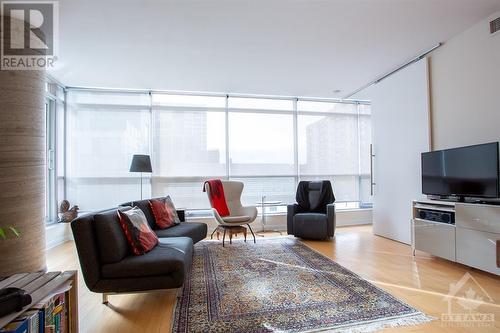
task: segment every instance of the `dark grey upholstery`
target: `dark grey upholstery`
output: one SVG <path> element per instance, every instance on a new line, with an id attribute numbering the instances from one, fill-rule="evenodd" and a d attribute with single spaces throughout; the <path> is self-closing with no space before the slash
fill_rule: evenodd
<path id="1" fill-rule="evenodd" d="M 142 277 L 167 275 L 183 271 L 183 275 L 187 274 L 188 266 L 190 268 L 193 249 L 193 243 L 190 237 L 175 237 L 177 238 L 160 239 L 159 244 L 148 253 L 146 255 L 136 256 L 135 255 L 129 256 L 118 262 L 102 266 L 102 276 L 105 278 L 121 278 Z"/>
<path id="2" fill-rule="evenodd" d="M 143 211 L 149 224 L 158 237 L 173 237 L 186 236 L 191 238 L 194 244 L 204 239 L 207 235 L 207 226 L 205 223 L 185 222 L 184 210 L 176 210 L 181 221 L 181 223 L 166 229 L 159 229 L 156 224 L 152 211 L 149 204 L 149 200 L 161 200 L 165 197 L 156 198 L 143 200 L 124 203 L 119 206 L 125 207 L 129 206 L 133 207 L 136 206 Z"/>
<path id="3" fill-rule="evenodd" d="M 143 291 L 158 289 L 167 289 L 181 287 L 191 266 L 193 250 L 193 240 L 180 232 L 175 235 L 180 237 L 160 238 L 159 243 L 153 250 L 141 256 L 132 255 L 120 226 L 117 210 L 123 210 L 130 209 L 130 207 L 120 207 L 108 210 L 81 216 L 71 222 L 71 226 L 85 283 L 91 291 L 103 293 Z M 206 237 L 206 225 L 202 226 L 197 224 L 193 228 L 179 229 L 199 239 L 204 229 Z M 192 229 L 197 229 L 197 233 Z"/>
<path id="4" fill-rule="evenodd" d="M 118 262 L 130 254 L 129 251 L 129 246 L 124 233 L 116 216 L 117 212 L 115 209 L 107 212 L 99 213 L 94 215 L 94 226 L 98 242 L 100 261 L 104 264 L 114 263 Z M 131 207 L 123 207 L 119 209 L 124 211 Z"/>
<path id="5" fill-rule="evenodd" d="M 333 203 L 326 206 L 326 214 L 315 212 L 302 211 L 299 205 L 295 204 L 287 206 L 287 233 L 294 236 L 306 239 L 325 239 L 334 236 L 335 230 L 335 206 Z M 320 199 L 321 182 L 309 182 L 309 200 L 312 206 L 316 206 L 315 202 Z"/>
<path id="6" fill-rule="evenodd" d="M 293 218 L 293 226 L 296 233 L 295 235 L 304 238 L 309 239 L 326 238 L 325 235 L 328 235 L 328 229 L 327 225 L 328 223 L 326 214 L 316 213 L 297 213 Z"/>
<path id="7" fill-rule="evenodd" d="M 335 205 L 331 204 L 327 206 L 327 214 L 316 213 L 300 212 L 298 205 L 295 204 L 287 206 L 287 232 L 288 234 L 307 239 L 325 239 L 334 236 L 335 230 Z"/>
<path id="8" fill-rule="evenodd" d="M 166 229 L 158 229 L 154 230 L 158 237 L 162 238 L 183 236 L 190 237 L 194 244 L 204 239 L 207 235 L 207 226 L 205 223 L 185 222 L 181 222 L 180 224 Z"/>

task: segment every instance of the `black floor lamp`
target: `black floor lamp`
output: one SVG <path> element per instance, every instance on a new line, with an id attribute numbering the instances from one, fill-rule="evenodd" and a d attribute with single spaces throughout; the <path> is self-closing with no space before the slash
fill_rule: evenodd
<path id="1" fill-rule="evenodd" d="M 150 157 L 149 155 L 133 155 L 132 163 L 131 164 L 129 172 L 139 172 L 141 173 L 141 201 L 143 198 L 143 191 L 142 187 L 143 183 L 143 176 L 142 174 L 145 172 L 151 173 L 152 172 L 152 168 L 151 164 Z"/>

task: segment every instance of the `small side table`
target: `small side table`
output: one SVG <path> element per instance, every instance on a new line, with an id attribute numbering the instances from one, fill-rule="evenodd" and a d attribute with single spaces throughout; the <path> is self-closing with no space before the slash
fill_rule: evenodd
<path id="1" fill-rule="evenodd" d="M 243 226 L 229 226 L 219 225 L 216 229 L 217 238 L 219 241 L 219 234 L 223 232 L 223 240 L 222 238 L 223 243 L 223 247 L 226 245 L 224 245 L 226 233 L 227 231 L 229 234 L 230 244 L 232 244 L 232 241 L 233 235 L 237 235 L 238 233 L 242 233 L 244 236 L 244 240 L 246 243 L 247 229 L 247 228 Z"/>
<path id="2" fill-rule="evenodd" d="M 258 202 L 256 202 L 256 204 L 261 206 L 261 220 L 262 230 L 257 234 L 262 233 L 266 232 L 265 228 L 267 223 L 267 221 L 266 207 L 273 207 L 282 206 L 284 202 L 280 201 L 266 201 L 266 196 L 262 196 L 262 200 Z M 279 232 L 280 235 L 282 235 L 282 232 L 278 230 L 271 230 L 269 231 Z M 264 235 L 259 235 L 262 236 Z"/>

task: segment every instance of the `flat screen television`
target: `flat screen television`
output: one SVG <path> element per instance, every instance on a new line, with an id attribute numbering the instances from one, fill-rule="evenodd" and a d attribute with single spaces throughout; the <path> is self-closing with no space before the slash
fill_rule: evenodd
<path id="1" fill-rule="evenodd" d="M 429 195 L 444 196 L 448 197 L 455 196 L 462 199 L 466 197 L 489 198 L 499 198 L 499 142 L 428 152 L 422 154 L 422 193 Z"/>

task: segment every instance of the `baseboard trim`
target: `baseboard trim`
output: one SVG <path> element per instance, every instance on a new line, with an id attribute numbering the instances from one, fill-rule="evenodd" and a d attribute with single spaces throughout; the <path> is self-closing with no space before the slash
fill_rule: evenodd
<path id="1" fill-rule="evenodd" d="M 69 224 L 63 223 L 58 223 L 50 225 L 46 226 L 46 231 L 45 250 L 49 250 L 62 244 L 70 240 L 71 238 L 70 229 Z"/>

